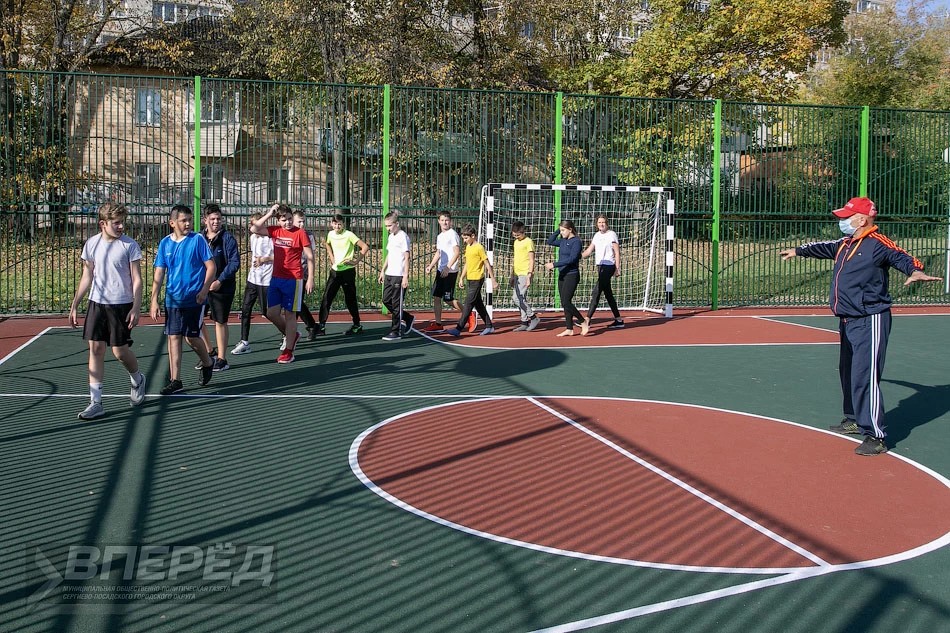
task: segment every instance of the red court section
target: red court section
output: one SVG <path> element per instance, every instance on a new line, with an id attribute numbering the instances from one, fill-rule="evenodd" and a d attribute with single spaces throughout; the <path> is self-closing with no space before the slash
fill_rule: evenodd
<path id="1" fill-rule="evenodd" d="M 651 563 L 708 567 L 753 568 L 811 567 L 815 562 L 591 436 L 526 398 L 460 403 L 413 413 L 380 426 L 362 440 L 357 457 L 363 473 L 383 491 L 422 511 L 473 530 L 561 550 Z M 735 413 L 669 404 L 614 399 L 536 398 L 539 402 L 829 564 L 858 562 L 901 553 L 936 540 L 950 531 L 950 489 L 940 480 L 894 455 L 865 458 L 854 455 L 852 441 L 802 427 Z"/>
<path id="2" fill-rule="evenodd" d="M 557 337 L 565 328 L 563 318 L 558 315 L 546 314 L 538 328 L 531 332 L 512 332 L 519 323 L 517 316 L 501 314 L 495 320 L 496 333 L 481 337 L 482 324 L 474 333 L 464 333 L 459 339 L 443 333 L 432 334 L 434 339 L 477 347 L 504 348 L 615 346 L 799 344 L 837 344 L 839 340 L 838 332 L 747 315 L 725 316 L 675 316 L 671 319 L 655 316 L 633 316 L 625 318 L 626 326 L 622 329 L 606 329 L 613 319 L 595 316 L 588 336 L 580 336 L 580 328 L 575 326 L 575 336 Z"/>

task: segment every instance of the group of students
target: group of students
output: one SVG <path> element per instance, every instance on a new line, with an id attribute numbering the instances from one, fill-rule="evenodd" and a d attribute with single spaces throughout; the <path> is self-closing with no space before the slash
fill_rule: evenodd
<path id="1" fill-rule="evenodd" d="M 573 336 L 576 321 L 582 335 L 588 334 L 593 316 L 603 294 L 614 317 L 608 328 L 621 329 L 624 325 L 612 288 L 612 279 L 620 275 L 620 260 L 619 241 L 615 232 L 610 230 L 606 215 L 600 213 L 596 219 L 597 231 L 587 248 L 583 249 L 573 221 L 564 220 L 547 240 L 547 244 L 558 248 L 558 258 L 543 265 L 547 271 L 558 270 L 558 291 L 564 314 L 565 329 L 556 336 Z M 477 241 L 474 228 L 469 224 L 462 228 L 461 239 L 465 244 L 464 262 L 460 273 L 461 250 L 459 237 L 453 228 L 450 213 L 444 210 L 438 217 L 440 231 L 432 260 L 426 267 L 426 272 L 436 271 L 432 287 L 434 319 L 422 331 L 431 333 L 444 331 L 458 337 L 466 329 L 473 333 L 477 327 L 473 311 L 484 321 L 485 327 L 479 335 L 491 334 L 496 330 L 480 295 L 486 279 L 495 285 L 494 272 L 484 249 Z M 521 323 L 512 331 L 532 331 L 540 324 L 540 318 L 527 299 L 535 272 L 536 260 L 534 241 L 526 235 L 526 226 L 522 221 L 512 222 L 511 231 L 514 239 L 512 272 L 509 279 L 514 303 L 518 306 Z M 598 276 L 585 317 L 573 303 L 580 276 L 580 260 L 595 255 Z M 455 327 L 445 329 L 441 320 L 443 303 L 453 305 L 462 312 Z M 464 303 L 461 307 L 453 295 L 457 279 L 459 288 L 468 287 Z"/>
<path id="2" fill-rule="evenodd" d="M 199 386 L 208 385 L 214 372 L 229 369 L 226 354 L 228 342 L 228 318 L 235 293 L 240 256 L 236 240 L 224 227 L 221 209 L 213 203 L 203 208 L 204 233 L 193 232 L 193 211 L 185 205 L 174 205 L 169 216 L 170 233 L 160 241 L 155 257 L 150 312 L 156 322 L 161 316 L 159 297 L 164 285 L 165 325 L 169 362 L 169 382 L 159 392 L 168 396 L 185 390 L 180 375 L 183 339 L 198 355 Z M 304 214 L 277 203 L 265 213 L 250 216 L 251 263 L 241 311 L 241 339 L 231 353 L 240 354 L 250 352 L 250 324 L 254 306 L 259 304 L 263 313 L 284 336 L 277 362 L 284 364 L 294 362 L 294 350 L 300 336 L 297 330 L 297 316 L 307 311 L 311 339 L 324 333 L 331 306 L 340 288 L 344 291 L 345 304 L 354 320 L 346 335 L 361 333 L 355 282 L 355 266 L 367 253 L 368 245 L 344 228 L 344 217 L 335 215 L 325 245 L 332 266 L 316 323 L 303 302 L 303 291 L 313 292 L 314 265 L 313 238 L 304 228 Z M 106 346 L 128 371 L 131 382 L 130 403 L 135 406 L 144 402 L 147 381 L 132 350 L 131 332 L 138 323 L 142 300 L 141 249 L 137 242 L 124 233 L 128 212 L 124 204 L 104 203 L 98 211 L 99 233 L 85 242 L 81 255 L 82 275 L 70 308 L 69 321 L 74 328 L 79 326 L 78 306 L 88 292 L 89 300 L 82 334 L 89 347 L 88 371 L 90 402 L 77 417 L 87 420 L 103 417 L 102 386 Z M 206 309 L 215 325 L 216 347 L 212 348 L 202 326 Z M 276 215 L 278 225 L 268 225 Z"/>
<path id="3" fill-rule="evenodd" d="M 185 205 L 173 205 L 169 217 L 170 233 L 159 242 L 154 264 L 150 316 L 157 321 L 161 315 L 159 298 L 164 285 L 165 325 L 169 363 L 169 381 L 159 392 L 166 396 L 185 391 L 180 375 L 183 340 L 197 353 L 198 385 L 208 385 L 214 372 L 227 370 L 228 320 L 237 286 L 235 278 L 240 268 L 240 251 L 234 236 L 225 229 L 222 211 L 215 203 L 203 207 L 204 233 L 193 232 L 193 211 Z M 279 203 L 249 218 L 251 264 L 241 307 L 241 338 L 230 353 L 250 353 L 250 324 L 256 304 L 283 336 L 277 363 L 292 363 L 299 338 L 297 317 L 304 319 L 310 341 L 324 333 L 332 304 L 341 288 L 352 323 L 345 335 L 362 333 L 356 290 L 356 265 L 367 255 L 368 245 L 345 227 L 343 215 L 333 216 L 325 244 L 331 267 L 316 321 L 302 298 L 314 290 L 315 238 L 305 227 L 305 214 Z M 106 345 L 130 373 L 132 405 L 145 401 L 146 379 L 131 348 L 131 332 L 138 322 L 142 299 L 141 250 L 137 242 L 124 233 L 128 212 L 124 204 L 106 203 L 99 208 L 99 233 L 85 242 L 81 256 L 84 270 L 70 309 L 70 325 L 79 326 L 78 306 L 88 292 L 89 298 L 82 336 L 89 343 L 89 404 L 78 416 L 84 420 L 103 416 L 102 385 Z M 425 272 L 436 271 L 432 289 L 435 318 L 423 331 L 445 331 L 455 336 L 476 329 L 475 312 L 485 324 L 482 335 L 496 331 L 481 295 L 486 278 L 494 283 L 494 271 L 472 225 L 461 228 L 461 241 L 448 212 L 442 212 L 438 218 L 440 229 L 435 253 Z M 546 263 L 547 270 L 559 269 L 558 285 L 567 327 L 559 336 L 572 335 L 575 318 L 586 335 L 602 292 L 614 314 L 613 328 L 623 325 L 609 281 L 620 273 L 616 233 L 608 229 L 606 217 L 598 216 L 598 234 L 583 253 L 572 222 L 566 220 L 546 243 L 561 248 L 557 261 Z M 378 280 L 383 286 L 383 303 L 392 316 L 391 328 L 382 338 L 388 341 L 398 340 L 412 328 L 415 317 L 405 309 L 405 294 L 409 284 L 410 240 L 394 211 L 383 218 L 387 233 L 384 257 Z M 535 329 L 541 320 L 527 301 L 535 266 L 534 245 L 520 221 L 512 225 L 515 242 L 511 286 L 522 320 L 516 331 Z M 586 319 L 571 302 L 579 280 L 578 260 L 596 253 L 600 274 Z M 456 326 L 445 330 L 441 323 L 443 301 L 461 310 Z M 202 326 L 206 312 L 214 324 L 215 347 Z M 467 289 L 463 305 L 454 298 L 455 285 Z"/>

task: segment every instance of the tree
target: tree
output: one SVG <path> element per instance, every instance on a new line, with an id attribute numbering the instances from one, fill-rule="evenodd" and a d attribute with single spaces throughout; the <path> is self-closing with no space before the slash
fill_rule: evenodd
<path id="1" fill-rule="evenodd" d="M 623 56 L 616 55 L 588 64 L 584 71 L 597 92 L 619 95 L 676 98 L 718 98 L 735 100 L 784 101 L 796 92 L 799 74 L 805 72 L 814 53 L 822 48 L 843 41 L 842 23 L 848 9 L 847 0 L 787 0 L 779 3 L 769 0 L 652 0 L 644 31 Z"/>
<path id="2" fill-rule="evenodd" d="M 913 6 L 901 14 L 894 5 L 885 5 L 880 9 L 850 16 L 847 23 L 848 43 L 838 50 L 827 66 L 815 69 L 803 94 L 807 100 L 825 104 L 938 109 L 950 109 L 950 21 L 949 16 L 927 13 L 925 5 Z"/>

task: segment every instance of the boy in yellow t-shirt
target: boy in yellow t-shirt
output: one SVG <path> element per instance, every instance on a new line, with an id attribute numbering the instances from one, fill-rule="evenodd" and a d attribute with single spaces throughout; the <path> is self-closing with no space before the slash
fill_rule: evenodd
<path id="1" fill-rule="evenodd" d="M 458 287 L 463 288 L 467 284 L 467 294 L 458 323 L 455 328 L 447 330 L 447 333 L 457 337 L 461 335 L 461 331 L 467 322 L 473 308 L 478 314 L 486 326 L 479 335 L 487 335 L 495 332 L 491 318 L 481 297 L 481 291 L 486 278 L 494 284 L 493 270 L 484 247 L 476 241 L 475 229 L 469 224 L 462 228 L 461 233 L 462 239 L 465 243 L 464 264 L 459 276 Z"/>
<path id="2" fill-rule="evenodd" d="M 512 331 L 532 331 L 539 325 L 540 319 L 527 301 L 527 294 L 533 279 L 535 264 L 535 247 L 532 239 L 526 236 L 526 228 L 523 222 L 517 221 L 512 224 L 511 232 L 514 239 L 514 248 L 513 269 L 510 278 L 513 300 L 520 310 L 521 323 Z"/>

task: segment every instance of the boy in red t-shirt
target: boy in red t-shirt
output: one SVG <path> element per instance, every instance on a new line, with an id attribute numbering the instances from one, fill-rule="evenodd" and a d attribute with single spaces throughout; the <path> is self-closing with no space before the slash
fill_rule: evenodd
<path id="1" fill-rule="evenodd" d="M 304 286 L 308 294 L 313 291 L 314 267 L 314 256 L 307 232 L 294 226 L 292 209 L 286 204 L 274 204 L 262 217 L 251 224 L 251 232 L 260 235 L 269 235 L 274 245 L 273 273 L 268 291 L 268 308 L 266 316 L 285 337 L 286 345 L 277 359 L 278 363 L 286 364 L 294 361 L 294 350 L 299 337 L 297 330 L 296 317 L 301 305 Z M 301 262 L 301 255 L 305 255 L 309 272 L 305 283 Z M 272 216 L 278 219 L 279 226 L 266 226 Z"/>

